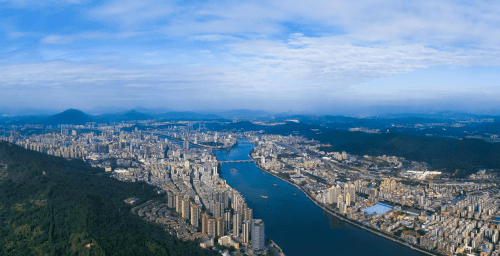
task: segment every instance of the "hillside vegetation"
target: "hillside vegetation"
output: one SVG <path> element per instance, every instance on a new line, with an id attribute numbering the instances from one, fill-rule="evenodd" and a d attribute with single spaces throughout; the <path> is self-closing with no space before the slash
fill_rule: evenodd
<path id="1" fill-rule="evenodd" d="M 99 169 L 92 168 L 81 160 L 67 160 L 27 150 L 4 142 L 0 142 L 0 255 L 216 255 L 214 251 L 204 250 L 194 242 L 183 242 L 165 232 L 161 227 L 149 223 L 130 213 L 131 206 L 124 203 L 124 199 L 134 196 L 144 201 L 160 197 L 149 185 L 142 183 L 124 183 L 109 177 Z"/>
<path id="2" fill-rule="evenodd" d="M 491 143 L 476 139 L 465 139 L 443 138 L 427 137 L 394 133 L 372 134 L 336 130 L 314 136 L 314 138 L 324 143 L 330 143 L 333 147 L 326 149 L 330 151 L 345 151 L 353 154 L 364 155 L 391 155 L 400 156 L 410 160 L 426 162 L 435 168 L 441 168 L 457 176 L 461 176 L 469 174 L 478 168 L 489 168 L 500 169 L 500 143 Z M 457 168 L 461 170 L 456 172 Z"/>

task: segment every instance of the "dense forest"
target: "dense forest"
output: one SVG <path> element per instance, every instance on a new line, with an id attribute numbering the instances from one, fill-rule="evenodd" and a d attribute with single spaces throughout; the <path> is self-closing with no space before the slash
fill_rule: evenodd
<path id="1" fill-rule="evenodd" d="M 161 197 L 146 183 L 124 183 L 109 177 L 102 170 L 93 168 L 81 160 L 67 160 L 32 151 L 0 141 L 0 255 L 217 255 L 215 251 L 202 249 L 194 242 L 183 242 L 165 232 L 161 227 L 147 222 L 130 213 L 131 206 L 124 203 L 124 198 L 137 197 L 144 201 Z"/>

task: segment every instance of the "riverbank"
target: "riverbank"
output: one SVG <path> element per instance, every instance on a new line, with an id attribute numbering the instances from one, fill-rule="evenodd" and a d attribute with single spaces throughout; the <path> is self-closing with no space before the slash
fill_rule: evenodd
<path id="1" fill-rule="evenodd" d="M 249 157 L 254 161 L 257 168 L 258 168 L 264 172 L 269 174 L 293 186 L 301 191 L 310 200 L 317 206 L 331 215 L 343 221 L 365 230 L 382 237 L 398 243 L 402 245 L 418 252 L 433 256 L 440 256 L 441 254 L 430 252 L 412 245 L 406 243 L 406 242 L 402 241 L 397 238 L 366 226 L 362 224 L 347 218 L 339 214 L 325 206 L 316 201 L 307 191 L 298 185 L 271 172 L 261 167 L 256 160 L 252 158 L 250 153 Z"/>

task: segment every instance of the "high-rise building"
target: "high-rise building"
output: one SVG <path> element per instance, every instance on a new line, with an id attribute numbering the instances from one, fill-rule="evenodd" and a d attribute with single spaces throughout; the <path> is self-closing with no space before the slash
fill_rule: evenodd
<path id="1" fill-rule="evenodd" d="M 223 194 L 223 200 L 222 198 L 225 207 L 228 207 L 229 205 L 229 191 L 225 191 Z"/>
<path id="2" fill-rule="evenodd" d="M 222 215 L 221 209 L 222 207 L 220 202 L 216 201 L 215 201 L 213 205 L 213 211 L 212 211 L 215 218 L 221 217 Z"/>
<path id="3" fill-rule="evenodd" d="M 206 210 L 211 213 L 212 213 L 213 201 L 214 200 L 208 200 L 205 205 L 206 206 Z"/>
<path id="4" fill-rule="evenodd" d="M 240 229 L 241 215 L 239 211 L 235 211 L 234 213 L 233 220 L 233 235 L 234 237 L 238 237 L 240 234 Z"/>
<path id="5" fill-rule="evenodd" d="M 202 234 L 207 234 L 208 224 L 208 214 L 204 213 L 202 215 Z"/>
<path id="6" fill-rule="evenodd" d="M 264 249 L 265 247 L 265 227 L 264 222 L 260 219 L 253 219 L 252 226 L 252 249 L 255 251 L 260 251 Z"/>
<path id="7" fill-rule="evenodd" d="M 249 243 L 250 227 L 250 221 L 246 220 L 242 222 L 242 230 L 241 239 L 243 243 L 247 244 Z"/>
<path id="8" fill-rule="evenodd" d="M 350 200 L 351 198 L 351 204 L 353 205 L 356 201 L 356 193 L 355 195 L 356 190 L 355 185 L 351 183 L 349 187 L 349 191 L 351 196 Z"/>
<path id="9" fill-rule="evenodd" d="M 231 226 L 231 210 L 226 210 L 224 214 L 225 230 L 228 231 L 230 230 Z"/>
<path id="10" fill-rule="evenodd" d="M 175 200 L 176 206 L 175 204 L 176 212 L 181 213 L 182 209 L 182 205 L 183 195 L 181 193 L 177 193 L 175 196 Z"/>
<path id="11" fill-rule="evenodd" d="M 182 218 L 187 219 L 189 219 L 190 207 L 190 202 L 188 198 L 184 198 L 182 201 Z"/>
<path id="12" fill-rule="evenodd" d="M 63 129 L 62 127 L 61 132 L 61 134 L 64 135 L 69 135 L 69 129 Z"/>
<path id="13" fill-rule="evenodd" d="M 253 210 L 250 208 L 246 208 L 244 212 L 244 215 L 243 220 L 250 222 L 251 222 L 251 221 L 253 218 Z"/>
<path id="14" fill-rule="evenodd" d="M 172 209 L 175 208 L 175 194 L 174 196 L 173 192 L 169 191 L 167 193 L 167 207 Z"/>
<path id="15" fill-rule="evenodd" d="M 234 191 L 233 196 L 231 200 L 231 206 L 233 210 L 237 211 L 238 209 L 239 200 L 238 196 L 239 197 L 237 193 L 235 192 Z"/>
<path id="16" fill-rule="evenodd" d="M 224 236 L 224 222 L 222 217 L 218 217 L 217 219 L 216 217 L 216 226 L 217 228 L 216 235 L 220 237 L 223 236 Z"/>
<path id="17" fill-rule="evenodd" d="M 191 202 L 190 208 L 191 206 L 191 212 L 190 214 L 191 218 L 190 222 L 193 227 L 197 227 L 199 226 L 199 222 L 200 206 L 196 204 L 192 203 Z"/>
<path id="18" fill-rule="evenodd" d="M 217 228 L 216 223 L 216 219 L 212 218 L 210 218 L 209 220 L 208 218 L 207 228 L 207 232 L 208 236 L 215 237 L 216 235 Z"/>
<path id="19" fill-rule="evenodd" d="M 341 187 L 337 185 L 333 185 L 326 191 L 328 192 L 327 195 L 326 203 L 329 204 L 337 203 L 337 199 L 340 188 Z"/>

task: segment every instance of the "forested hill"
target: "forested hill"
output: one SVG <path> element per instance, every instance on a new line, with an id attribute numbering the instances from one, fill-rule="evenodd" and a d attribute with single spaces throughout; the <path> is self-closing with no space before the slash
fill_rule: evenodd
<path id="1" fill-rule="evenodd" d="M 214 251 L 204 250 L 194 242 L 183 242 L 165 232 L 162 228 L 144 221 L 130 212 L 131 206 L 124 203 L 124 199 L 134 196 L 144 200 L 158 198 L 152 187 L 143 183 L 124 183 L 109 177 L 100 170 L 92 168 L 81 160 L 67 160 L 28 150 L 0 141 L 0 255 L 215 255 Z"/>
<path id="2" fill-rule="evenodd" d="M 313 138 L 325 143 L 330 143 L 333 147 L 324 149 L 331 151 L 345 151 L 353 154 L 362 155 L 366 154 L 371 155 L 391 155 L 400 156 L 410 160 L 427 162 L 433 167 L 442 169 L 452 174 L 457 177 L 462 177 L 476 171 L 479 168 L 485 168 L 500 169 L 500 143 L 490 143 L 483 140 L 427 137 L 394 133 L 373 134 L 335 130 L 312 136 Z"/>

